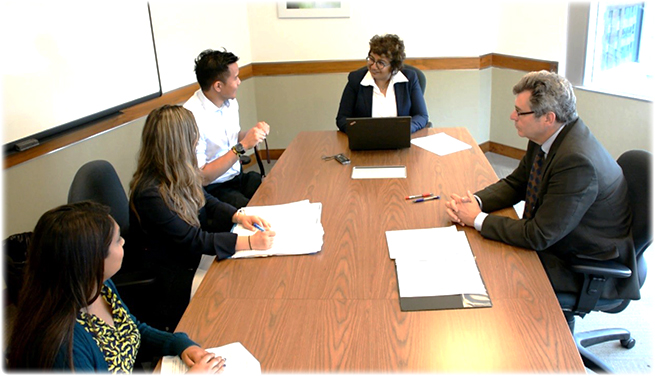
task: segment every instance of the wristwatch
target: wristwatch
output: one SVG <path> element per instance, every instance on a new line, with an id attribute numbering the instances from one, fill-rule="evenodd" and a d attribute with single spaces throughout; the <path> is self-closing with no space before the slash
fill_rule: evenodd
<path id="1" fill-rule="evenodd" d="M 231 150 L 238 156 L 242 155 L 246 153 L 246 151 L 241 143 L 237 143 Z"/>

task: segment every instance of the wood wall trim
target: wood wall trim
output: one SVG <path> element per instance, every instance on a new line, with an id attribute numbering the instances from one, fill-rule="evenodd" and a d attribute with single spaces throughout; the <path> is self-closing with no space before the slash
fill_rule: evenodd
<path id="1" fill-rule="evenodd" d="M 520 149 L 505 145 L 493 142 L 488 142 L 488 151 L 508 157 L 516 159 L 522 159 L 526 152 L 526 150 Z"/>
<path id="2" fill-rule="evenodd" d="M 4 156 L 4 168 L 6 169 L 73 144 L 94 136 L 100 133 L 113 129 L 142 117 L 146 116 L 154 109 L 166 104 L 173 104 L 182 103 L 188 99 L 199 87 L 198 83 L 194 83 L 173 91 L 166 93 L 159 97 L 130 107 L 125 109 L 116 115 L 96 121 L 85 126 L 76 128 L 57 137 L 42 143 L 37 146 L 27 150 L 10 154 Z"/>
<path id="3" fill-rule="evenodd" d="M 483 153 L 491 152 L 511 158 L 520 160 L 525 155 L 526 151 L 524 150 L 489 141 L 487 141 L 478 145 Z M 286 149 L 270 149 L 269 153 L 271 160 L 278 160 Z M 247 164 L 243 165 L 243 169 L 256 165 L 256 159 L 253 152 L 249 156 L 252 160 Z M 260 157 L 264 163 L 265 168 L 267 167 L 266 160 L 266 154 L 265 150 L 259 150 Z"/>
<path id="4" fill-rule="evenodd" d="M 97 121 L 86 126 L 78 128 L 43 143 L 35 147 L 22 152 L 17 152 L 4 155 L 4 168 L 6 169 L 81 141 L 101 133 L 148 115 L 152 110 L 166 104 L 181 104 L 199 88 L 197 82 L 183 87 L 164 94 L 160 97 L 125 109 L 115 116 Z M 524 71 L 545 70 L 557 71 L 558 63 L 553 61 L 546 61 L 492 53 L 476 57 L 409 58 L 405 62 L 424 70 L 439 70 L 484 69 L 490 67 L 497 67 Z M 364 60 L 345 60 L 341 61 L 276 62 L 272 63 L 253 63 L 240 67 L 240 79 L 245 80 L 253 77 L 264 76 L 345 73 L 355 70 L 365 65 Z"/>
<path id="5" fill-rule="evenodd" d="M 534 71 L 545 70 L 554 72 L 558 72 L 558 62 L 532 59 L 520 57 L 498 54 L 491 54 L 491 66 L 499 68 L 505 68 L 529 72 Z"/>

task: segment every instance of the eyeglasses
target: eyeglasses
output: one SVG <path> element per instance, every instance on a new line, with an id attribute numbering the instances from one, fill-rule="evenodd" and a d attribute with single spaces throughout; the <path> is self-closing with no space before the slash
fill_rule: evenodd
<path id="1" fill-rule="evenodd" d="M 517 117 L 519 117 L 523 115 L 535 114 L 534 113 L 534 111 L 521 112 L 517 109 L 515 109 L 515 111 L 517 115 Z"/>
<path id="2" fill-rule="evenodd" d="M 391 64 L 382 60 L 381 59 L 376 61 L 372 56 L 367 56 L 366 59 L 368 64 L 375 64 L 378 69 L 383 69 L 388 66 Z"/>

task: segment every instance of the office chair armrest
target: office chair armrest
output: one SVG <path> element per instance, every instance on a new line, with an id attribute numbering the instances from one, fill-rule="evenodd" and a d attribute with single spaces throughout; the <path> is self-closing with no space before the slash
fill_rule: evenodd
<path id="1" fill-rule="evenodd" d="M 627 278 L 631 276 L 632 271 L 624 265 L 611 261 L 599 261 L 591 260 L 577 259 L 571 262 L 570 266 L 573 271 L 584 275 L 584 280 L 582 289 L 579 294 L 576 306 L 574 308 L 574 312 L 582 317 L 593 310 L 597 305 L 608 278 Z"/>
<path id="2" fill-rule="evenodd" d="M 620 278 L 622 279 L 631 277 L 632 271 L 624 265 L 611 261 L 601 261 L 577 259 L 575 262 L 570 265 L 571 269 L 578 273 L 589 275 L 594 275 L 609 278 Z"/>

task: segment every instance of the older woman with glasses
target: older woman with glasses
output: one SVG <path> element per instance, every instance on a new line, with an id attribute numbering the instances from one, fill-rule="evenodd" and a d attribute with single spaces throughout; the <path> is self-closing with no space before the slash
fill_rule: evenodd
<path id="1" fill-rule="evenodd" d="M 403 69 L 403 62 L 405 58 L 405 49 L 403 41 L 396 35 L 392 34 L 382 36 L 375 35 L 369 42 L 370 47 L 366 66 L 350 73 L 347 84 L 343 92 L 336 120 L 337 126 L 341 131 L 346 132 L 348 127 L 346 119 L 354 117 L 385 117 L 412 116 L 411 129 L 412 133 L 424 128 L 428 122 L 428 112 L 417 75 L 413 70 Z"/>

